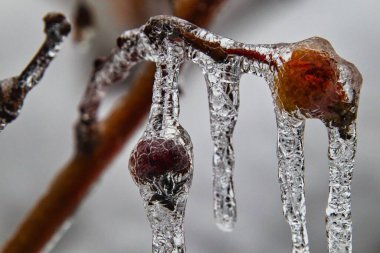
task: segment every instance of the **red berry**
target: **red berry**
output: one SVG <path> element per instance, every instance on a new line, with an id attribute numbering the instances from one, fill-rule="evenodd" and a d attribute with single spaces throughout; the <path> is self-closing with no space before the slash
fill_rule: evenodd
<path id="1" fill-rule="evenodd" d="M 136 183 L 145 183 L 150 182 L 155 178 L 159 177 L 168 173 L 173 173 L 184 174 L 190 171 L 191 164 L 189 154 L 184 146 L 172 139 L 156 138 L 154 139 L 144 139 L 139 142 L 132 153 L 129 162 L 130 171 Z"/>
<path id="2" fill-rule="evenodd" d="M 350 124 L 355 117 L 351 110 L 352 104 L 347 101 L 347 97 L 342 84 L 338 82 L 339 74 L 336 61 L 323 52 L 306 49 L 299 49 L 294 51 L 289 61 L 285 62 L 283 66 L 279 71 L 278 77 L 276 83 L 278 94 L 277 102 L 281 109 L 291 113 L 300 110 L 306 118 L 318 118 L 327 123 L 331 123 L 335 126 L 342 126 Z"/>

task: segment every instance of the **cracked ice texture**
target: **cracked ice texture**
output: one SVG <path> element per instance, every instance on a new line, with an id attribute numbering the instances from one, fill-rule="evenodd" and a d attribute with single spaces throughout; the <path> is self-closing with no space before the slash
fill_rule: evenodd
<path id="1" fill-rule="evenodd" d="M 206 75 L 206 80 L 210 79 L 206 72 L 213 69 L 228 68 L 228 60 L 232 57 L 236 57 L 236 66 L 240 66 L 242 72 L 255 74 L 264 77 L 268 83 L 273 97 L 278 127 L 278 144 L 279 174 L 284 214 L 291 228 L 293 245 L 293 252 L 309 252 L 305 215 L 306 211 L 304 187 L 304 170 L 303 137 L 304 120 L 308 118 L 317 118 L 323 121 L 328 129 L 336 127 L 341 139 L 348 139 L 352 137 L 349 133 L 349 125 L 355 121 L 358 104 L 359 93 L 362 80 L 360 74 L 354 66 L 338 56 L 327 41 L 321 38 L 314 37 L 300 42 L 265 45 L 248 45 L 218 36 L 180 20 L 173 18 L 168 18 L 174 27 L 178 27 L 183 36 L 185 43 L 189 45 L 188 56 L 194 62 L 200 65 Z M 338 252 L 339 245 L 346 244 L 351 245 L 351 236 L 347 237 L 345 242 L 336 240 L 330 235 L 329 240 L 330 252 Z M 350 231 L 350 217 L 346 217 L 348 228 L 340 226 L 327 226 L 328 234 L 335 234 L 337 229 Z M 211 114 L 216 111 L 211 103 Z M 204 64 L 208 61 L 214 61 L 214 64 Z M 231 86 L 238 90 L 237 83 Z M 166 17 L 158 17 L 154 22 L 161 22 L 157 19 Z M 332 216 L 328 213 L 327 221 Z M 213 121 L 211 117 L 211 124 L 213 130 Z M 351 166 L 346 163 L 342 167 Z"/>
<path id="2" fill-rule="evenodd" d="M 329 147 L 328 151 L 329 155 L 329 192 L 328 205 L 326 210 L 327 234 L 329 242 L 329 252 L 352 252 L 352 231 L 351 208 L 351 188 L 354 165 L 354 158 L 356 150 L 356 127 L 354 122 L 346 130 L 348 136 L 341 137 L 340 129 L 335 127 L 329 129 L 328 133 L 329 139 Z"/>
<path id="3" fill-rule="evenodd" d="M 362 79 L 355 66 L 339 57 L 326 39 L 315 37 L 294 43 L 250 45 L 238 42 L 216 35 L 178 18 L 166 16 L 158 16 L 150 19 L 147 24 L 136 30 L 139 43 L 130 45 L 138 49 L 140 58 L 156 62 L 157 66 L 153 95 L 153 102 L 149 122 L 141 142 L 144 147 L 146 142 L 152 143 L 158 139 L 174 139 L 186 149 L 191 158 L 191 143 L 187 134 L 178 122 L 179 109 L 178 96 L 178 75 L 180 66 L 184 60 L 191 60 L 202 68 L 208 85 L 210 108 L 211 131 L 215 149 L 213 164 L 214 170 L 215 208 L 214 212 L 220 225 L 227 230 L 231 229 L 236 219 L 235 202 L 232 183 L 232 170 L 234 163 L 234 157 L 231 141 L 234 126 L 237 118 L 239 82 L 241 73 L 251 73 L 265 78 L 272 93 L 278 129 L 278 139 L 277 152 L 279 163 L 279 176 L 284 215 L 290 225 L 294 252 L 309 252 L 305 214 L 304 165 L 303 143 L 304 121 L 309 118 L 319 118 L 333 134 L 329 134 L 330 142 L 346 142 L 356 140 L 355 126 L 359 95 Z M 167 199 L 173 191 L 173 185 L 182 185 L 169 171 L 160 176 L 151 176 L 157 184 L 141 184 L 135 179 L 139 185 L 153 230 L 153 244 L 154 252 L 160 252 L 158 245 L 165 248 L 165 240 L 170 242 L 166 251 L 184 252 L 182 222 L 186 198 L 179 197 L 182 208 L 172 212 L 168 208 Z M 342 187 L 343 182 L 338 182 L 339 188 L 331 187 L 327 215 L 327 232 L 330 252 L 351 252 L 350 187 Z M 347 159 L 331 158 L 329 172 L 351 170 L 355 151 L 355 144 L 346 144 L 352 155 Z M 181 192 L 186 196 L 191 180 L 191 172 L 186 175 Z M 164 197 L 153 197 L 156 192 L 165 192 Z M 180 218 L 180 222 L 166 223 L 174 217 Z M 149 201 L 153 198 L 158 205 L 149 206 Z M 132 166 L 136 165 L 137 154 L 131 162 Z M 165 199 L 166 204 L 160 203 L 157 199 Z M 339 217 L 339 222 L 331 222 L 335 217 Z M 168 193 L 159 189 L 171 189 Z M 341 212 L 342 204 L 347 212 Z M 121 49 L 129 48 L 122 43 Z M 174 229 L 168 224 L 177 224 Z M 178 245 L 172 242 L 181 241 Z M 169 179 L 169 183 L 163 179 Z"/>
<path id="4" fill-rule="evenodd" d="M 309 252 L 308 240 L 306 226 L 306 209 L 304 187 L 304 165 L 303 142 L 304 120 L 308 118 L 318 118 L 325 124 L 329 131 L 335 130 L 338 134 L 340 141 L 355 139 L 355 125 L 358 102 L 362 78 L 355 66 L 339 57 L 328 42 L 321 38 L 314 37 L 297 43 L 265 45 L 246 45 L 226 39 L 221 39 L 208 33 L 203 32 L 205 38 L 214 45 L 226 46 L 225 53 L 230 53 L 241 56 L 241 67 L 243 72 L 256 74 L 265 78 L 272 92 L 274 102 L 278 128 L 278 144 L 279 176 L 281 188 L 284 214 L 291 228 L 293 245 L 293 252 Z M 327 228 L 329 252 L 351 252 L 352 243 L 351 230 L 350 199 L 351 191 L 350 187 L 341 187 L 338 195 L 334 187 L 330 187 L 330 193 L 327 211 Z M 355 150 L 355 145 L 348 145 L 352 155 L 349 159 L 343 161 L 337 166 L 332 166 L 330 161 L 330 171 L 339 170 L 343 171 L 352 169 Z M 225 56 L 219 51 L 209 57 L 217 60 Z M 338 213 L 340 218 L 338 223 L 331 222 Z M 336 208 L 343 208 L 347 210 L 343 215 Z M 334 200 L 336 209 L 331 208 Z M 332 138 L 330 133 L 330 143 Z M 338 185 L 342 185 L 341 181 Z"/>
<path id="5" fill-rule="evenodd" d="M 31 61 L 21 73 L 19 76 L 9 78 L 4 80 L 0 80 L 0 131 L 4 129 L 7 124 L 17 118 L 23 105 L 23 102 L 28 92 L 39 83 L 52 60 L 53 60 L 60 49 L 60 45 L 63 41 L 63 38 L 69 34 L 71 29 L 71 26 L 63 15 L 59 13 L 49 13 L 44 17 L 45 27 L 44 31 L 47 37 L 37 53 Z"/>
<path id="6" fill-rule="evenodd" d="M 188 150 L 180 143 L 172 139 L 156 138 L 152 139 L 141 139 L 132 153 L 129 164 L 131 174 L 135 182 L 140 188 L 140 193 L 144 201 L 144 205 L 151 225 L 153 238 L 153 252 L 185 252 L 183 222 L 186 202 L 191 180 L 192 165 Z"/>
<path id="7" fill-rule="evenodd" d="M 294 253 L 309 252 L 308 237 L 306 227 L 306 209 L 304 183 L 304 158 L 303 147 L 304 121 L 301 121 L 293 119 L 284 115 L 277 115 L 278 141 L 277 147 L 278 167 L 278 171 L 281 193 L 281 199 L 283 203 L 283 213 L 291 228 L 291 233 Z"/>
<path id="8" fill-rule="evenodd" d="M 207 83 L 209 103 L 211 132 L 211 136 L 214 143 L 214 151 L 212 163 L 213 165 L 213 184 L 214 206 L 214 215 L 218 227 L 225 231 L 231 231 L 235 225 L 237 217 L 236 204 L 233 182 L 233 172 L 235 161 L 234 152 L 232 142 L 233 131 L 237 121 L 239 104 L 239 84 L 241 72 L 236 59 L 232 58 L 227 63 L 219 64 L 212 61 L 206 61 L 202 69 Z"/>

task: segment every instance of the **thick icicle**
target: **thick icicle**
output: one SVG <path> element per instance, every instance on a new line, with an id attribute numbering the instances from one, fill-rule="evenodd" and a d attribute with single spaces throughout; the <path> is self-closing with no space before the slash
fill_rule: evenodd
<path id="1" fill-rule="evenodd" d="M 203 66 L 202 66 L 208 88 L 209 108 L 210 112 L 211 136 L 214 143 L 213 166 L 213 185 L 214 207 L 214 216 L 218 227 L 224 231 L 232 231 L 236 222 L 236 203 L 233 182 L 233 172 L 235 161 L 233 146 L 231 142 L 238 115 L 239 101 L 239 90 L 240 72 L 239 63 L 237 58 L 231 58 L 223 64 L 218 64 L 210 60 Z"/>
<path id="2" fill-rule="evenodd" d="M 183 225 L 187 198 L 192 179 L 193 168 L 192 163 L 192 146 L 190 138 L 187 133 L 178 122 L 179 112 L 179 105 L 178 78 L 179 70 L 184 58 L 184 50 L 182 44 L 174 43 L 168 37 L 162 41 L 151 41 L 158 53 L 153 59 L 157 64 L 153 95 L 153 102 L 148 125 L 145 132 L 132 152 L 129 162 L 129 169 L 134 180 L 139 187 L 140 191 L 152 230 L 152 253 L 185 253 L 185 241 Z"/>
<path id="3" fill-rule="evenodd" d="M 293 253 L 309 253 L 308 239 L 306 227 L 306 208 L 305 201 L 304 178 L 304 158 L 303 147 L 304 121 L 289 117 L 288 115 L 277 112 L 276 119 L 277 119 L 278 135 L 277 153 L 279 170 L 278 172 L 281 191 L 281 199 L 283 203 L 283 213 L 290 226 L 291 230 L 293 246 Z"/>
<path id="4" fill-rule="evenodd" d="M 351 187 L 354 164 L 354 158 L 356 150 L 356 127 L 353 123 L 349 128 L 348 136 L 342 138 L 340 129 L 335 127 L 328 129 L 329 141 L 329 194 L 328 203 L 326 211 L 327 216 L 326 221 L 327 232 L 329 247 L 329 252 L 334 253 L 348 253 L 352 252 L 352 231 L 351 208 Z"/>
<path id="5" fill-rule="evenodd" d="M 68 35 L 70 31 L 70 25 L 64 16 L 59 13 L 49 13 L 44 17 L 46 38 L 39 50 L 32 60 L 22 72 L 19 76 L 6 79 L 0 81 L 0 132 L 10 122 L 14 120 L 18 116 L 26 96 L 31 89 L 36 86 L 43 76 L 47 68 L 60 49 L 60 45 L 62 42 L 64 37 Z"/>

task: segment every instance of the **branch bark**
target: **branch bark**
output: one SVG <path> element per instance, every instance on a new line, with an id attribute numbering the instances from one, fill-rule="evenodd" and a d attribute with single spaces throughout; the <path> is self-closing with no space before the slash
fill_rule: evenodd
<path id="1" fill-rule="evenodd" d="M 99 178 L 146 116 L 150 109 L 155 68 L 154 64 L 149 64 L 144 70 L 133 87 L 105 120 L 101 124 L 99 142 L 92 152 L 76 152 L 53 181 L 48 190 L 31 211 L 14 234 L 2 249 L 2 253 L 32 253 L 39 252 L 49 242 L 65 221 L 73 215 L 93 185 Z M 205 26 L 209 24 L 225 0 L 178 0 L 173 2 L 174 8 L 174 14 L 199 26 Z"/>

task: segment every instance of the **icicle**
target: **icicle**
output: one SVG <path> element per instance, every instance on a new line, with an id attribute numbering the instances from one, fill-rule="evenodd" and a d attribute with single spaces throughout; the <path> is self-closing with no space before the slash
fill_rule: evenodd
<path id="1" fill-rule="evenodd" d="M 342 138 L 340 129 L 335 127 L 328 129 L 329 137 L 329 172 L 330 176 L 329 183 L 329 195 L 326 213 L 327 217 L 326 222 L 329 247 L 329 252 L 339 253 L 342 252 L 352 252 L 352 232 L 351 209 L 351 187 L 354 164 L 354 158 L 356 150 L 356 127 L 353 123 L 349 128 L 349 137 Z"/>
<path id="2" fill-rule="evenodd" d="M 157 63 L 153 95 L 153 102 L 148 125 L 144 134 L 132 152 L 129 162 L 130 172 L 140 191 L 152 230 L 152 252 L 157 253 L 169 252 L 176 253 L 185 253 L 185 242 L 183 225 L 187 198 L 192 179 L 193 168 L 192 163 L 192 146 L 190 138 L 187 133 L 178 122 L 179 111 L 178 92 L 178 79 L 179 69 L 184 57 L 183 47 L 166 39 L 152 46 L 161 51 L 156 59 Z"/>
<path id="3" fill-rule="evenodd" d="M 214 217 L 219 228 L 224 231 L 232 231 L 236 222 L 236 203 L 233 182 L 233 172 L 235 161 L 233 146 L 231 142 L 234 129 L 238 117 L 239 97 L 239 90 L 240 72 L 239 63 L 236 58 L 230 58 L 225 64 L 217 64 L 211 60 L 204 66 L 202 66 L 208 88 L 209 105 L 211 129 L 211 136 L 214 143 L 213 166 L 213 184 L 214 206 Z"/>
<path id="4" fill-rule="evenodd" d="M 59 50 L 59 46 L 62 42 L 64 37 L 68 35 L 70 31 L 70 25 L 62 14 L 56 13 L 49 13 L 44 17 L 46 38 L 39 50 L 32 60 L 22 72 L 19 76 L 10 78 L 0 81 L 0 130 L 4 129 L 6 125 L 17 117 L 22 106 L 26 95 L 41 79 L 49 64 L 54 58 Z"/>
<path id="5" fill-rule="evenodd" d="M 290 117 L 289 116 L 278 112 L 276 116 L 278 131 L 278 138 L 277 151 L 279 171 L 278 172 L 281 191 L 281 199 L 283 203 L 283 213 L 290 226 L 291 230 L 293 246 L 293 253 L 309 253 L 308 239 L 306 227 L 306 208 L 305 201 L 304 178 L 304 161 L 303 144 L 304 122 Z"/>
<path id="6" fill-rule="evenodd" d="M 81 109 L 81 121 L 91 121 L 96 120 L 96 114 L 105 89 L 118 81 L 126 79 L 129 74 L 129 70 L 137 63 L 142 60 L 138 50 L 139 34 L 140 31 L 137 29 L 126 32 L 118 38 L 118 48 L 113 50 L 113 51 L 109 57 L 105 59 L 99 58 L 94 63 L 94 70 L 91 78 L 87 86 L 86 92 L 82 99 L 80 107 Z"/>

